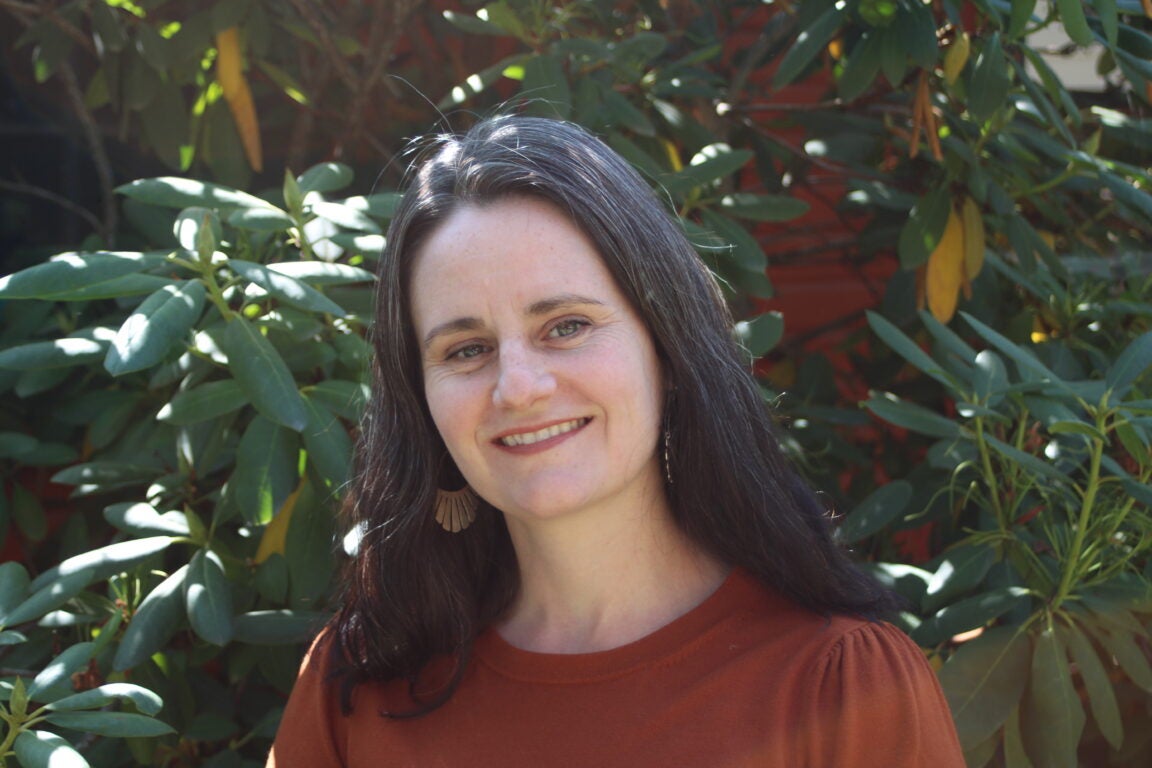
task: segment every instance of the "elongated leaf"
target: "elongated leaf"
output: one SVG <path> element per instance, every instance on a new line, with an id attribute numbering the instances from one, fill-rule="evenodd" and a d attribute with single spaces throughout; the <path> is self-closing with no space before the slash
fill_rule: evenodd
<path id="1" fill-rule="evenodd" d="M 775 73 L 773 80 L 774 87 L 778 89 L 794 81 L 821 52 L 835 36 L 848 12 L 847 4 L 838 2 L 831 6 L 813 23 L 802 30 L 791 48 L 781 61 Z"/>
<path id="2" fill-rule="evenodd" d="M 184 586 L 186 608 L 192 628 L 203 639 L 216 645 L 223 645 L 231 640 L 233 633 L 233 605 L 230 587 L 217 554 L 205 550 L 198 550 L 191 560 Z"/>
<path id="3" fill-rule="evenodd" d="M 174 732 L 170 726 L 162 721 L 140 714 L 117 712 L 60 712 L 47 715 L 46 720 L 54 725 L 109 737 L 154 737 Z"/>
<path id="4" fill-rule="evenodd" d="M 1050 382 L 1067 391 L 1067 384 L 1049 369 L 1030 351 L 1014 343 L 1006 337 L 969 314 L 962 311 L 960 313 L 973 329 L 987 341 L 1016 363 L 1017 367 L 1022 371 L 1030 371 L 1042 380 Z"/>
<path id="5" fill-rule="evenodd" d="M 11 347 L 0 352 L 0 368 L 19 371 L 39 371 L 83 365 L 99 359 L 104 356 L 109 345 L 108 341 L 85 338 L 66 337 L 51 341 L 37 342 Z"/>
<path id="6" fill-rule="evenodd" d="M 1106 381 L 1112 392 L 1112 401 L 1115 402 L 1123 398 L 1131 388 L 1133 383 L 1152 368 L 1152 330 L 1134 339 L 1120 354 L 1115 360 L 1107 372 Z"/>
<path id="7" fill-rule="evenodd" d="M 117 529 L 133 534 L 142 536 L 157 535 L 176 536 L 185 537 L 191 533 L 185 514 L 177 511 L 170 511 L 162 515 L 151 505 L 141 502 L 127 502 L 108 506 L 104 511 L 104 518 Z"/>
<path id="8" fill-rule="evenodd" d="M 49 702 L 72 692 L 71 675 L 87 667 L 89 660 L 92 658 L 95 646 L 94 642 L 81 642 L 70 646 L 49 662 L 36 676 L 27 689 L 29 700 Z"/>
<path id="9" fill-rule="evenodd" d="M 353 181 L 354 175 L 353 170 L 345 164 L 336 162 L 324 162 L 311 167 L 297 178 L 297 182 L 302 193 L 315 192 L 325 193 L 341 189 L 349 185 Z"/>
<path id="10" fill-rule="evenodd" d="M 365 383 L 334 379 L 327 379 L 305 389 L 309 398 L 332 412 L 353 423 L 359 423 L 370 394 L 369 387 Z"/>
<path id="11" fill-rule="evenodd" d="M 1027 25 L 1032 19 L 1032 15 L 1036 4 L 1036 0 L 1014 0 L 1011 4 L 1011 10 L 1009 22 L 1006 33 L 1009 39 L 1017 39 L 1024 31 Z"/>
<path id="12" fill-rule="evenodd" d="M 244 519 L 251 523 L 263 525 L 270 521 L 278 505 L 282 504 L 296 484 L 298 443 L 293 433 L 265 418 L 258 416 L 247 427 L 238 447 L 235 468 L 228 482 L 227 495 L 230 504 L 238 508 Z"/>
<path id="13" fill-rule="evenodd" d="M 987 121 L 997 110 L 1005 106 L 1010 85 L 1008 70 L 1009 66 L 1000 43 L 1000 33 L 994 32 L 985 41 L 971 70 L 971 77 L 968 89 L 969 98 L 968 105 L 969 111 L 975 119 L 981 122 Z"/>
<path id="14" fill-rule="evenodd" d="M 24 768 L 89 768 L 89 764 L 75 748 L 59 735 L 45 731 L 32 730 L 21 732 L 14 742 L 14 749 L 16 758 Z"/>
<path id="15" fill-rule="evenodd" d="M 376 278 L 372 272 L 356 267 L 343 264 L 318 261 L 298 261 L 294 262 L 279 262 L 267 265 L 268 270 L 313 285 L 332 285 L 373 282 Z"/>
<path id="16" fill-rule="evenodd" d="M 2 625 L 4 616 L 27 598 L 31 579 L 23 565 L 14 561 L 0 562 L 0 625 Z"/>
<path id="17" fill-rule="evenodd" d="M 105 490 L 128 485 L 145 483 L 155 478 L 158 473 L 155 468 L 110 462 L 88 462 L 68 467 L 52 476 L 52 481 L 58 484 L 80 486 L 74 494 L 96 490 Z"/>
<path id="18" fill-rule="evenodd" d="M 306 398 L 305 401 L 309 411 L 309 422 L 302 434 L 305 447 L 309 459 L 334 489 L 341 489 L 347 481 L 352 462 L 352 442 L 347 429 L 339 419 L 320 405 Z"/>
<path id="19" fill-rule="evenodd" d="M 901 515 L 912 497 L 913 487 L 905 481 L 899 480 L 880 487 L 866 498 L 844 518 L 837 530 L 837 538 L 844 543 L 854 543 L 879 531 Z"/>
<path id="20" fill-rule="evenodd" d="M 1094 38 L 1088 25 L 1082 0 L 1056 0 L 1056 4 L 1060 14 L 1061 20 L 1070 38 L 1080 46 L 1089 46 L 1094 42 Z"/>
<path id="21" fill-rule="evenodd" d="M 960 437 L 961 433 L 959 425 L 947 418 L 911 402 L 879 396 L 874 396 L 863 404 L 870 411 L 879 417 L 898 426 L 923 434 L 938 438 L 951 439 Z"/>
<path id="22" fill-rule="evenodd" d="M 741 344 L 754 359 L 764 356 L 776 346 L 784 335 L 784 322 L 782 314 L 778 312 L 765 312 L 746 321 L 742 321 L 736 324 L 735 330 Z"/>
<path id="23" fill-rule="evenodd" d="M 62 698 L 48 705 L 46 709 L 58 712 L 101 708 L 118 701 L 129 701 L 144 715 L 155 715 L 162 707 L 162 699 L 156 694 L 138 685 L 126 683 L 107 683 L 96 688 Z"/>
<path id="24" fill-rule="evenodd" d="M 282 358 L 269 341 L 250 323 L 241 318 L 228 323 L 222 339 L 232 373 L 259 413 L 279 424 L 300 432 L 307 424 L 309 417 L 308 410 L 292 376 Z"/>
<path id="25" fill-rule="evenodd" d="M 240 229 L 261 232 L 281 231 L 294 226 L 295 222 L 289 214 L 277 208 L 244 208 L 234 210 L 228 217 L 229 224 Z"/>
<path id="26" fill-rule="evenodd" d="M 267 610 L 246 613 L 235 617 L 235 641 L 264 645 L 292 644 L 307 641 L 327 619 L 326 614 L 320 612 L 281 610 Z"/>
<path id="27" fill-rule="evenodd" d="M 32 588 L 37 589 L 49 585 L 57 579 L 81 573 L 87 573 L 92 582 L 106 579 L 111 576 L 130 569 L 145 559 L 165 549 L 173 543 L 174 538 L 170 536 L 156 536 L 146 538 L 120 542 L 74 556 L 43 572 L 32 581 Z"/>
<path id="28" fill-rule="evenodd" d="M 912 365 L 924 373 L 951 389 L 953 384 L 944 370 L 942 365 L 921 349 L 919 345 L 906 335 L 895 325 L 882 316 L 872 311 L 866 311 L 866 318 L 872 330 L 891 348 Z"/>
<path id="29" fill-rule="evenodd" d="M 274 271 L 263 265 L 232 258 L 229 262 L 229 267 L 248 280 L 262 288 L 275 297 L 288 304 L 304 310 L 331 314 L 341 318 L 346 314 L 341 307 L 307 284 L 287 275 Z"/>
<path id="30" fill-rule="evenodd" d="M 1112 631 L 1098 630 L 1090 626 L 1093 633 L 1112 654 L 1124 671 L 1133 682 L 1145 691 L 1152 693 L 1152 668 L 1146 655 L 1136 643 L 1132 633 L 1121 630 Z"/>
<path id="31" fill-rule="evenodd" d="M 901 230 L 897 245 L 901 265 L 906 269 L 914 269 L 926 263 L 944 233 L 950 209 L 950 192 L 945 186 L 930 191 L 917 201 L 910 212 L 907 220 Z"/>
<path id="32" fill-rule="evenodd" d="M 206 289 L 201 281 L 194 280 L 165 286 L 148 297 L 128 318 L 120 328 L 108 350 L 103 366 L 114 376 L 145 369 L 162 361 L 174 346 L 186 338 L 202 311 L 206 296 Z"/>
<path id="33" fill-rule="evenodd" d="M 797 198 L 785 195 L 762 195 L 746 193 L 735 193 L 721 197 L 720 208 L 725 214 L 737 218 L 758 221 L 775 222 L 790 221 L 804 215 L 810 208 L 810 204 Z"/>
<path id="34" fill-rule="evenodd" d="M 1115 750 L 1120 750 L 1123 742 L 1123 725 L 1112 682 L 1096 650 L 1084 634 L 1074 625 L 1068 625 L 1062 632 L 1084 685 L 1093 716 L 1102 733 Z"/>
<path id="35" fill-rule="evenodd" d="M 680 171 L 664 179 L 665 186 L 675 193 L 685 193 L 695 188 L 712 183 L 732 175 L 746 165 L 753 156 L 753 152 L 746 150 L 735 150 L 723 143 L 716 143 L 704 147 L 691 159 L 689 164 Z"/>
<path id="36" fill-rule="evenodd" d="M 961 745 L 966 750 L 974 748 L 994 733 L 1001 726 L 1016 707 L 1024 692 L 1029 676 L 1031 649 L 1027 634 L 1016 627 L 997 627 L 966 643 L 946 662 L 939 674 L 940 682 L 952 711 Z"/>
<path id="37" fill-rule="evenodd" d="M 175 177 L 158 177 L 149 179 L 139 179 L 118 187 L 116 191 L 128 197 L 155 205 L 181 209 L 197 206 L 212 207 L 223 209 L 244 208 L 269 208 L 274 206 L 262 199 L 241 191 L 209 182 Z"/>
<path id="38" fill-rule="evenodd" d="M 923 645 L 935 645 L 963 632 L 983 627 L 993 620 L 1015 608 L 1028 602 L 1029 594 L 1027 589 L 1019 587 L 1006 587 L 987 591 L 945 607 L 929 619 L 923 622 L 911 633 L 913 638 Z"/>
<path id="39" fill-rule="evenodd" d="M 156 418 L 169 423 L 183 426 L 207 421 L 234 411 L 248 404 L 248 399 L 240 385 L 233 378 L 205 383 L 191 389 L 176 394 L 157 414 Z"/>
<path id="40" fill-rule="evenodd" d="M 1048 768 L 1078 768 L 1077 748 L 1085 721 L 1085 713 L 1071 679 L 1071 673 L 1061 637 L 1054 629 L 1047 628 L 1036 637 L 1031 667 L 1031 679 L 1024 733 L 1029 752 L 1038 763 Z"/>
<path id="41" fill-rule="evenodd" d="M 188 569 L 187 564 L 173 573 L 151 591 L 139 605 L 124 634 L 113 661 L 113 670 L 123 671 L 137 666 L 145 661 L 161 648 L 180 626 L 184 611 L 183 592 Z"/>
<path id="42" fill-rule="evenodd" d="M 90 253 L 66 253 L 8 276 L 0 277 L 0 298 L 57 300 L 61 301 L 106 298 L 122 295 L 135 295 L 153 290 L 167 281 L 163 278 L 136 274 L 163 264 L 166 256 L 155 252 L 94 252 Z M 119 283 L 115 291 L 107 288 L 128 276 L 142 278 L 139 284 L 152 286 L 144 290 L 125 290 L 124 286 L 136 283 Z"/>
<path id="43" fill-rule="evenodd" d="M 991 547 L 975 544 L 957 546 L 945 554 L 927 586 L 923 607 L 926 612 L 933 613 L 953 599 L 974 589 L 982 582 L 996 561 L 996 551 Z"/>
<path id="44" fill-rule="evenodd" d="M 1003 456 L 1011 463 L 1020 465 L 1033 474 L 1044 477 L 1059 483 L 1065 483 L 1068 478 L 1053 464 L 1014 447 L 990 435 L 986 435 L 985 440 L 996 452 Z"/>
<path id="45" fill-rule="evenodd" d="M 64 576 L 35 591 L 25 600 L 5 615 L 0 616 L 0 625 L 11 626 L 34 620 L 55 609 L 74 597 L 90 583 L 94 580 L 88 570 Z"/>
<path id="46" fill-rule="evenodd" d="M 324 201 L 315 201 L 310 204 L 310 211 L 317 216 L 341 227 L 371 234 L 381 234 L 380 225 L 360 210 L 350 205 L 344 203 Z"/>

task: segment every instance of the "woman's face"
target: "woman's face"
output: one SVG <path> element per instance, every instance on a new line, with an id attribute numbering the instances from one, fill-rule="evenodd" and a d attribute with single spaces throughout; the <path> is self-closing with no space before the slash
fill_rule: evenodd
<path id="1" fill-rule="evenodd" d="M 422 354 L 426 398 L 436 425 L 455 462 L 472 488 L 510 519 L 538 520 L 593 510 L 622 509 L 637 511 L 645 504 L 664 503 L 657 451 L 663 399 L 661 368 L 649 334 L 584 233 L 552 204 L 530 198 L 512 198 L 481 207 L 463 206 L 437 227 L 416 253 L 410 286 L 413 322 Z"/>

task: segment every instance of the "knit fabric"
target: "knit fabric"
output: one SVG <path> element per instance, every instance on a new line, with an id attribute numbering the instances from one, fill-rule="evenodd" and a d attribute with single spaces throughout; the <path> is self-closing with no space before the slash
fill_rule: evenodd
<path id="1" fill-rule="evenodd" d="M 459 688 L 444 706 L 416 719 L 392 719 L 380 713 L 411 710 L 407 681 L 358 686 L 352 716 L 342 717 L 332 685 L 325 683 L 323 636 L 304 662 L 267 764 L 276 768 L 324 768 L 328 766 L 419 768 L 456 767 L 546 768 L 666 766 L 829 768 L 962 767 L 964 763 L 947 706 L 934 674 L 917 646 L 892 625 L 847 617 L 823 617 L 791 604 L 737 569 L 702 605 L 648 636 L 622 647 L 598 653 L 566 655 L 532 653 L 510 646 L 492 629 L 481 635 Z M 446 662 L 429 670 L 430 680 L 442 679 Z"/>

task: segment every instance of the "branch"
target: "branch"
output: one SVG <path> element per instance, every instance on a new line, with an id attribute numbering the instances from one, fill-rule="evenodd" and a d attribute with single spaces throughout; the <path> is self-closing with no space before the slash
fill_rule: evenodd
<path id="1" fill-rule="evenodd" d="M 80 121 L 97 174 L 100 183 L 103 225 L 97 230 L 107 247 L 113 247 L 118 224 L 118 216 L 113 189 L 114 184 L 111 164 L 98 127 L 86 104 L 74 71 L 69 63 L 63 63 L 60 68 L 59 73 L 65 85 L 76 116 Z"/>
<path id="2" fill-rule="evenodd" d="M 292 6 L 317 37 L 323 52 L 341 80 L 348 89 L 355 93 L 358 87 L 356 74 L 348 64 L 346 56 L 340 52 L 329 34 L 329 25 L 322 19 L 314 6 L 314 0 L 289 0 Z"/>
<path id="3" fill-rule="evenodd" d="M 0 180 L 0 189 L 6 189 L 10 191 L 47 200 L 54 203 L 81 218 L 92 227 L 95 231 L 100 232 L 103 228 L 103 224 L 92 212 L 68 199 L 46 189 L 32 185 L 15 182 Z"/>

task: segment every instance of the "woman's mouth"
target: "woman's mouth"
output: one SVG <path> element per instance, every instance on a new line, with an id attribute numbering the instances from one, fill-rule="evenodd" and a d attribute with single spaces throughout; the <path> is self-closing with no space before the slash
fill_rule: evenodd
<path id="1" fill-rule="evenodd" d="M 585 417 L 555 424 L 534 431 L 511 434 L 498 438 L 497 442 L 504 446 L 510 447 L 531 445 L 575 430 L 587 424 L 592 419 Z"/>

